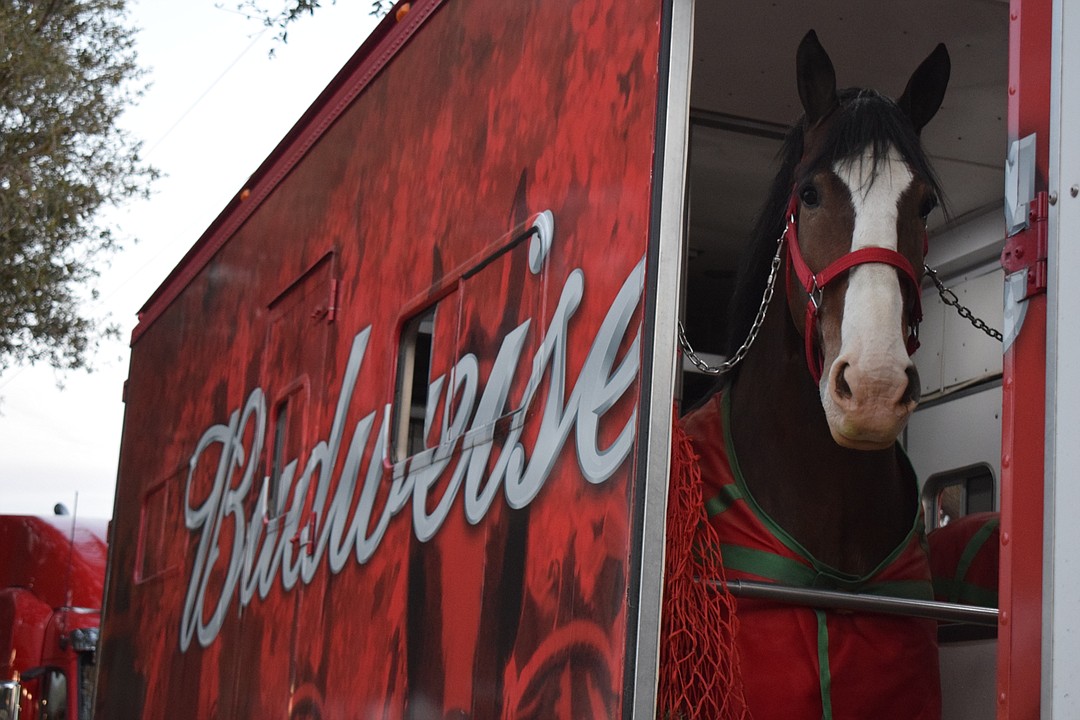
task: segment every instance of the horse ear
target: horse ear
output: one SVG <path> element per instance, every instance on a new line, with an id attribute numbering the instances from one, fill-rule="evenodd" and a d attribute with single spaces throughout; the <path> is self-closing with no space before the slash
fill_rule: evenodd
<path id="1" fill-rule="evenodd" d="M 797 50 L 797 81 L 799 94 L 806 116 L 808 126 L 812 126 L 838 106 L 835 72 L 831 60 L 819 41 L 814 30 L 810 30 L 804 37 Z"/>
<path id="2" fill-rule="evenodd" d="M 917 135 L 934 116 L 942 103 L 951 72 L 951 63 L 949 54 L 944 44 L 939 44 L 929 56 L 920 64 L 911 77 L 903 93 L 897 102 L 902 111 L 909 117 Z"/>

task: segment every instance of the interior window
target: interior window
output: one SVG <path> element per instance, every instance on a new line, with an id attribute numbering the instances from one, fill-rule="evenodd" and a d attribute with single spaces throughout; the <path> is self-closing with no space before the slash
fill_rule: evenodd
<path id="1" fill-rule="evenodd" d="M 932 530 L 946 525 L 966 515 L 994 510 L 995 484 L 992 470 L 989 465 L 983 463 L 931 475 L 925 483 L 922 493 L 922 499 L 928 530 Z"/>

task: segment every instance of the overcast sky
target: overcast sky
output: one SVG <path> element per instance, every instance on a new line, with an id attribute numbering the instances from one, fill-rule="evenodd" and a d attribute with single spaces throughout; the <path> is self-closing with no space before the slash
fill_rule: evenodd
<path id="1" fill-rule="evenodd" d="M 235 13 L 236 0 L 225 0 L 218 9 L 213 0 L 129 0 L 130 20 L 139 30 L 138 55 L 152 85 L 138 106 L 127 113 L 122 123 L 144 142 L 143 156 L 167 175 L 155 185 L 154 197 L 109 214 L 110 222 L 128 241 L 99 279 L 101 301 L 95 312 L 108 312 L 121 329 L 121 340 L 104 344 L 94 360 L 95 372 L 58 374 L 46 367 L 13 369 L 0 376 L 0 513 L 48 514 L 59 501 L 71 508 L 78 492 L 78 513 L 86 517 L 111 517 L 123 414 L 121 395 L 128 364 L 128 342 L 138 309 L 373 29 L 370 0 L 340 0 L 295 23 L 284 46 L 258 24 Z M 265 0 L 264 6 L 277 7 L 275 0 Z M 276 48 L 276 57 L 268 58 L 269 49 Z"/>

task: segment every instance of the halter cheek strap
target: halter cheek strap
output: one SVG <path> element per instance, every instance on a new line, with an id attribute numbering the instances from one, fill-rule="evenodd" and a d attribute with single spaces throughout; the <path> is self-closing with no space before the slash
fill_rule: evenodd
<path id="1" fill-rule="evenodd" d="M 872 263 L 889 265 L 899 269 L 901 278 L 909 282 L 914 300 L 909 317 L 910 332 L 906 341 L 906 348 L 909 356 L 919 348 L 918 326 L 922 319 L 922 313 L 919 282 L 909 261 L 897 251 L 880 247 L 869 247 L 856 250 L 843 255 L 818 273 L 814 273 L 805 262 L 798 241 L 796 215 L 799 197 L 793 192 L 788 204 L 785 237 L 788 249 L 787 257 L 790 265 L 808 295 L 805 317 L 804 341 L 807 364 L 815 382 L 819 382 L 823 372 L 823 358 L 814 346 L 821 301 L 824 290 L 829 284 L 857 265 Z M 924 255 L 927 241 L 924 235 Z"/>

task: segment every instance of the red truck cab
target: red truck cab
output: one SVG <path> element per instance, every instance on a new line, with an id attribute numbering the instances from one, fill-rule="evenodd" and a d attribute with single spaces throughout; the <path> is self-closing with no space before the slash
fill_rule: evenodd
<path id="1" fill-rule="evenodd" d="M 45 517 L 0 515 L 0 627 L 0 720 L 80 720 L 90 716 L 95 661 L 106 560 L 106 522 L 74 520 L 64 516 Z"/>

